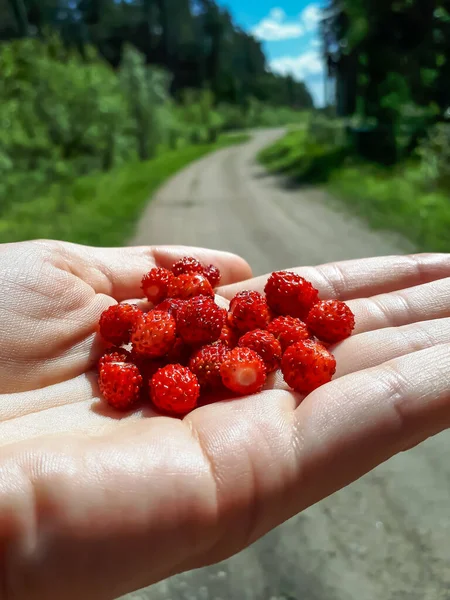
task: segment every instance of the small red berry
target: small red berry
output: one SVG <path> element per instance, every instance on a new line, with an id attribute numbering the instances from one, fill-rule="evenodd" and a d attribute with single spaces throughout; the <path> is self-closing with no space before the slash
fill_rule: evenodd
<path id="1" fill-rule="evenodd" d="M 344 302 L 337 300 L 328 300 L 326 301 L 321 301 L 314 305 L 309 314 L 307 320 L 307 325 L 315 336 L 321 340 L 328 343 L 336 343 L 342 341 L 350 336 L 355 326 L 355 318 L 350 308 Z"/>
<path id="2" fill-rule="evenodd" d="M 223 362 L 229 353 L 229 349 L 220 344 L 205 346 L 193 354 L 190 360 L 189 365 L 190 370 L 196 375 L 202 389 L 207 390 L 216 390 L 222 388 L 222 381 L 220 369 Z"/>
<path id="3" fill-rule="evenodd" d="M 110 362 L 123 363 L 127 363 L 132 362 L 131 354 L 125 349 L 118 347 L 114 347 L 107 350 L 99 360 L 98 363 L 98 370 L 100 371 L 105 364 Z"/>
<path id="4" fill-rule="evenodd" d="M 270 312 L 266 301 L 263 295 L 255 291 L 244 291 L 239 293 L 232 299 L 228 316 L 228 324 L 233 328 L 242 333 L 256 329 L 266 329 L 270 319 Z"/>
<path id="5" fill-rule="evenodd" d="M 206 277 L 210 283 L 212 287 L 216 287 L 220 284 L 221 275 L 219 269 L 213 265 L 205 266 L 196 259 L 192 257 L 186 257 L 176 262 L 172 269 L 173 273 L 177 276 L 185 274 L 192 274 L 197 273 Z"/>
<path id="6" fill-rule="evenodd" d="M 141 317 L 134 327 L 131 338 L 133 346 L 134 353 L 139 356 L 150 358 L 156 358 L 161 357 L 169 352 L 175 343 L 176 333 L 176 323 L 174 318 L 167 312 L 153 310 L 148 313 L 141 316 Z"/>
<path id="7" fill-rule="evenodd" d="M 296 343 L 310 338 L 311 335 L 305 323 L 297 318 L 286 316 L 275 318 L 268 326 L 267 330 L 274 335 L 275 338 L 279 340 L 283 352 L 290 346 Z"/>
<path id="8" fill-rule="evenodd" d="M 295 317 L 302 319 L 306 318 L 311 308 L 318 300 L 318 292 L 310 283 L 300 276 L 294 273 L 281 271 L 273 273 L 269 278 L 265 287 L 265 292 L 268 304 L 273 311 L 277 314 Z"/>
<path id="9" fill-rule="evenodd" d="M 143 381 L 139 370 L 134 364 L 109 362 L 104 364 L 100 372 L 99 381 L 100 390 L 103 396 L 108 403 L 115 408 L 122 410 L 126 410 L 132 407 L 138 401 Z"/>
<path id="10" fill-rule="evenodd" d="M 183 307 L 181 307 L 177 314 L 177 321 L 178 333 L 185 342 L 189 344 L 208 344 L 214 342 L 219 338 L 225 322 L 226 311 L 220 307 L 210 297 L 199 296 L 187 301 Z"/>
<path id="11" fill-rule="evenodd" d="M 236 393 L 242 395 L 250 395 L 261 391 L 266 381 L 267 375 L 266 368 L 262 359 L 257 353 L 248 348 L 238 348 L 231 351 L 225 359 L 221 366 L 221 375 L 223 383 L 227 388 Z"/>
<path id="12" fill-rule="evenodd" d="M 155 307 L 155 311 L 156 310 L 167 312 L 176 318 L 178 311 L 185 302 L 185 301 L 180 299 L 174 298 L 168 298 L 162 302 Z"/>
<path id="13" fill-rule="evenodd" d="M 181 337 L 177 337 L 173 346 L 170 350 L 165 356 L 166 364 L 180 364 L 187 367 L 190 358 L 192 354 L 192 347 L 187 344 Z"/>
<path id="14" fill-rule="evenodd" d="M 287 384 L 296 391 L 303 394 L 307 394 L 327 383 L 331 380 L 336 370 L 336 361 L 332 354 L 323 346 L 319 343 L 312 340 L 307 340 L 297 343 L 289 347 L 284 354 L 282 360 L 282 370 L 284 378 Z"/>
<path id="15" fill-rule="evenodd" d="M 135 363 L 139 370 L 143 379 L 143 383 L 141 391 L 141 395 L 142 399 L 146 401 L 149 400 L 149 389 L 151 380 L 156 372 L 168 364 L 166 358 L 148 359 L 137 357 Z"/>
<path id="16" fill-rule="evenodd" d="M 154 404 L 159 410 L 177 415 L 184 415 L 195 408 L 197 404 L 200 392 L 200 386 L 195 375 L 187 368 L 177 364 L 171 364 L 159 370 L 153 377 L 151 381 L 150 388 L 151 398 Z"/>
<path id="17" fill-rule="evenodd" d="M 219 340 L 221 343 L 230 349 L 232 349 L 236 347 L 238 343 L 238 334 L 226 322 L 222 329 L 222 331 Z"/>
<path id="18" fill-rule="evenodd" d="M 172 271 L 175 276 L 186 274 L 191 274 L 195 273 L 204 274 L 204 266 L 196 259 L 192 257 L 184 257 L 175 263 L 172 268 Z"/>
<path id="19" fill-rule="evenodd" d="M 214 292 L 212 287 L 208 280 L 202 274 L 183 274 L 173 279 L 169 285 L 168 294 L 170 298 L 187 299 L 198 296 L 208 296 L 214 298 Z"/>
<path id="20" fill-rule="evenodd" d="M 215 288 L 219 286 L 221 279 L 221 274 L 219 269 L 213 265 L 208 265 L 210 266 L 204 267 L 203 275 L 204 273 L 204 275 L 208 280 L 213 288 Z"/>
<path id="21" fill-rule="evenodd" d="M 154 304 L 157 304 L 161 302 L 167 297 L 169 284 L 174 278 L 174 276 L 172 272 L 164 268 L 154 268 L 142 278 L 142 289 L 148 300 Z"/>
<path id="22" fill-rule="evenodd" d="M 239 341 L 239 346 L 249 348 L 257 353 L 263 360 L 268 373 L 271 373 L 279 368 L 282 356 L 282 351 L 280 343 L 272 334 L 267 331 L 261 330 L 255 330 L 244 334 Z"/>
<path id="23" fill-rule="evenodd" d="M 100 333 L 104 340 L 118 346 L 129 343 L 132 328 L 143 313 L 135 305 L 127 304 L 118 304 L 110 307 L 102 313 L 99 323 L 99 327 Z"/>

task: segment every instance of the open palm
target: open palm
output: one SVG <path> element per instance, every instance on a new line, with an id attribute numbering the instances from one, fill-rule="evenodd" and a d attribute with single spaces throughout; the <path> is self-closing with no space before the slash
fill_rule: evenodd
<path id="1" fill-rule="evenodd" d="M 140 276 L 154 264 L 168 266 L 187 253 L 218 265 L 229 284 L 251 276 L 247 265 L 232 255 L 181 248 L 94 249 L 51 242 L 6 245 L 0 248 L 1 315 L 0 360 L 0 598 L 31 600 L 35 598 L 109 599 L 181 571 L 221 560 L 247 546 L 275 526 L 357 478 L 395 454 L 450 426 L 450 257 L 442 254 L 370 259 L 296 270 L 317 286 L 323 298 L 336 297 L 348 301 L 358 320 L 355 335 L 334 349 L 339 369 L 334 380 L 303 400 L 275 378 L 263 393 L 248 398 L 228 400 L 199 408 L 182 421 L 156 415 L 149 407 L 125 417 L 108 410 L 100 400 L 93 366 L 100 352 L 94 331 L 100 314 L 111 303 L 139 296 Z M 264 277 L 222 287 L 219 294 L 229 299 L 240 289 L 263 289 Z"/>

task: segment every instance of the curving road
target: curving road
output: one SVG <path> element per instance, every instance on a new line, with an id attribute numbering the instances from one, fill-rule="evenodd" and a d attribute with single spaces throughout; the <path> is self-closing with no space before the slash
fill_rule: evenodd
<path id="1" fill-rule="evenodd" d="M 443 434 L 408 453 L 398 456 L 352 485 L 286 523 L 237 556 L 221 564 L 174 577 L 145 590 L 132 594 L 128 598 L 153 600 L 450 600 L 450 435 Z M 323 192 L 311 189 L 290 189 L 284 180 L 266 174 L 254 161 L 257 151 L 277 138 L 282 131 L 262 131 L 244 146 L 227 148 L 205 158 L 178 174 L 157 194 L 142 217 L 133 243 L 179 243 L 214 247 L 239 253 L 249 261 L 256 274 L 296 265 L 317 264 L 334 260 L 405 252 L 411 249 L 405 240 L 387 233 L 371 232 L 364 223 L 351 216 Z"/>

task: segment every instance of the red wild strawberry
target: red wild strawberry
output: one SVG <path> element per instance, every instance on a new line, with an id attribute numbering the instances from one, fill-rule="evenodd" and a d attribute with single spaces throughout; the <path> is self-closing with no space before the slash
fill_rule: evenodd
<path id="1" fill-rule="evenodd" d="M 184 366 L 187 366 L 192 353 L 192 347 L 185 343 L 181 337 L 177 337 L 173 346 L 170 350 L 165 356 L 166 364 L 180 364 Z"/>
<path id="2" fill-rule="evenodd" d="M 220 369 L 223 362 L 229 353 L 229 349 L 221 344 L 216 344 L 205 346 L 193 354 L 190 360 L 189 365 L 190 370 L 196 375 L 202 389 L 207 390 L 216 390 L 223 387 Z"/>
<path id="3" fill-rule="evenodd" d="M 185 302 L 184 300 L 173 298 L 168 298 L 162 302 L 155 307 L 155 311 L 156 310 L 167 312 L 173 316 L 176 320 L 177 312 Z"/>
<path id="4" fill-rule="evenodd" d="M 169 284 L 175 278 L 172 272 L 164 268 L 154 268 L 142 278 L 142 289 L 148 300 L 154 304 L 157 304 L 163 301 L 167 297 Z"/>
<path id="5" fill-rule="evenodd" d="M 109 348 L 99 360 L 98 365 L 99 372 L 105 364 L 110 362 L 123 363 L 127 363 L 132 362 L 131 355 L 128 351 L 122 348 L 118 347 Z"/>
<path id="6" fill-rule="evenodd" d="M 223 383 L 227 388 L 236 393 L 242 395 L 250 395 L 261 391 L 266 381 L 267 374 L 265 365 L 261 357 L 251 349 L 238 347 L 231 351 L 221 365 L 221 375 Z"/>
<path id="7" fill-rule="evenodd" d="M 169 352 L 175 343 L 176 333 L 176 323 L 174 318 L 166 312 L 153 310 L 146 314 L 142 315 L 134 327 L 131 338 L 133 346 L 134 353 L 138 356 L 150 358 L 156 358 L 161 357 Z"/>
<path id="8" fill-rule="evenodd" d="M 179 309 L 177 316 L 177 324 L 178 332 L 182 339 L 189 344 L 208 344 L 217 340 L 220 336 L 225 321 L 226 311 L 219 307 L 210 297 L 199 296 L 186 302 L 184 306 Z"/>
<path id="9" fill-rule="evenodd" d="M 102 313 L 99 323 L 99 327 L 100 333 L 104 340 L 118 346 L 129 343 L 132 328 L 143 313 L 134 305 L 126 304 L 118 304 L 110 307 Z"/>
<path id="10" fill-rule="evenodd" d="M 222 331 L 219 340 L 221 343 L 230 349 L 232 349 L 236 347 L 238 343 L 238 335 L 226 322 L 222 329 Z"/>
<path id="11" fill-rule="evenodd" d="M 242 333 L 256 329 L 266 329 L 270 319 L 270 312 L 266 301 L 262 294 L 255 291 L 244 291 L 239 293 L 232 299 L 228 316 L 228 324 L 233 328 Z"/>
<path id="12" fill-rule="evenodd" d="M 150 393 L 153 404 L 161 411 L 181 416 L 186 414 L 195 408 L 197 404 L 200 392 L 200 386 L 195 375 L 187 368 L 177 364 L 171 364 L 161 369 L 153 376 L 150 386 Z"/>
<path id="13" fill-rule="evenodd" d="M 205 267 L 203 273 L 204 275 L 208 280 L 213 288 L 215 288 L 219 286 L 221 279 L 221 274 L 219 269 L 213 265 L 208 265 L 210 266 Z"/>
<path id="14" fill-rule="evenodd" d="M 139 370 L 141 374 L 143 381 L 143 385 L 141 391 L 141 397 L 145 400 L 149 400 L 149 388 L 151 380 L 156 372 L 168 364 L 166 358 L 149 359 L 137 357 L 135 363 Z"/>
<path id="15" fill-rule="evenodd" d="M 206 277 L 210 283 L 212 287 L 216 287 L 220 284 L 221 275 L 219 269 L 213 265 L 205 266 L 196 259 L 192 257 L 186 257 L 176 262 L 172 269 L 173 273 L 177 276 L 185 274 L 192 274 L 197 273 Z"/>
<path id="16" fill-rule="evenodd" d="M 336 300 L 329 300 L 325 301 L 321 301 L 314 305 L 309 314 L 307 320 L 307 325 L 315 336 L 321 340 L 328 343 L 336 343 L 348 338 L 351 334 L 355 326 L 355 319 L 353 314 L 349 307 L 343 302 Z"/>
<path id="17" fill-rule="evenodd" d="M 311 335 L 305 323 L 299 319 L 287 316 L 283 316 L 275 319 L 268 326 L 267 330 L 274 335 L 275 338 L 279 340 L 283 352 L 290 346 L 296 343 L 310 338 Z"/>
<path id="18" fill-rule="evenodd" d="M 239 341 L 239 346 L 248 348 L 256 352 L 263 360 L 268 373 L 271 373 L 279 368 L 282 356 L 282 352 L 280 343 L 272 334 L 267 331 L 261 330 L 255 330 L 244 334 Z"/>
<path id="19" fill-rule="evenodd" d="M 284 354 L 282 360 L 282 370 L 284 378 L 287 384 L 296 391 L 303 394 L 307 394 L 319 387 L 329 382 L 332 378 L 336 370 L 336 361 L 332 354 L 323 346 L 319 343 L 311 340 L 306 340 L 297 343 L 289 347 Z"/>
<path id="20" fill-rule="evenodd" d="M 143 381 L 138 368 L 134 364 L 109 362 L 104 364 L 100 372 L 99 381 L 100 391 L 107 402 L 116 409 L 126 410 L 132 407 L 138 400 Z"/>
<path id="21" fill-rule="evenodd" d="M 191 274 L 195 273 L 204 274 L 204 266 L 196 259 L 192 257 L 184 257 L 173 265 L 172 269 L 173 275 L 177 276 L 185 274 Z"/>
<path id="22" fill-rule="evenodd" d="M 187 299 L 198 296 L 208 296 L 214 299 L 214 292 L 212 287 L 208 280 L 202 274 L 183 274 L 173 279 L 169 286 L 168 293 L 169 297 L 172 298 Z"/>
<path id="23" fill-rule="evenodd" d="M 318 300 L 318 292 L 309 282 L 295 273 L 282 271 L 274 273 L 269 277 L 265 287 L 265 292 L 268 304 L 273 311 L 277 314 L 295 317 L 302 319 L 306 318 L 311 308 Z"/>

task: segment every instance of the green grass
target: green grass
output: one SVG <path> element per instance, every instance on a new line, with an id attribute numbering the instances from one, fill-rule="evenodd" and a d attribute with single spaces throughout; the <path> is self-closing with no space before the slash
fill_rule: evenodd
<path id="1" fill-rule="evenodd" d="M 136 222 L 149 199 L 159 186 L 175 173 L 190 163 L 215 150 L 231 144 L 241 143 L 249 138 L 245 135 L 220 136 L 218 143 L 190 146 L 174 151 L 166 151 L 150 161 L 130 164 L 109 172 L 81 177 L 69 184 L 51 186 L 46 194 L 16 202 L 5 209 L 0 215 L 0 242 L 10 242 L 40 238 L 56 239 L 97 246 L 120 246 L 132 235 Z M 23 195 L 30 193 L 24 188 Z"/>
<path id="2" fill-rule="evenodd" d="M 356 160 L 330 146 L 311 143 L 305 131 L 292 131 L 272 146 L 262 151 L 258 158 L 270 171 L 286 174 L 296 181 L 304 183 L 323 183 L 333 195 L 347 205 L 351 211 L 366 219 L 373 228 L 400 232 L 422 251 L 443 252 L 450 252 L 450 192 L 442 189 L 428 189 L 417 163 L 405 163 L 390 169 L 379 167 Z"/>
<path id="3" fill-rule="evenodd" d="M 412 164 L 389 170 L 366 166 L 349 166 L 335 171 L 331 176 L 329 186 L 330 191 L 348 205 L 350 209 L 365 218 L 373 228 L 390 230 L 400 232 L 422 251 L 437 252 L 450 252 L 450 193 L 443 190 L 426 190 L 418 174 L 418 166 Z"/>

